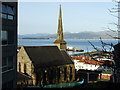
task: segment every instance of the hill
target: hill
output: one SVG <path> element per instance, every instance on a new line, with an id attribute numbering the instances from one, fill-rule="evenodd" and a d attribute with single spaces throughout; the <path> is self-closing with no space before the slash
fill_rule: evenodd
<path id="1" fill-rule="evenodd" d="M 99 39 L 101 37 L 103 39 L 114 39 L 109 35 L 112 35 L 114 37 L 118 36 L 116 35 L 118 34 L 111 31 L 106 31 L 92 32 L 88 31 L 90 32 L 87 31 L 87 32 L 72 33 L 68 32 L 64 32 L 64 38 L 67 39 Z M 27 38 L 42 39 L 46 39 L 50 38 L 48 39 L 54 38 L 55 39 L 56 38 L 56 34 L 42 33 L 38 33 L 36 34 L 32 34 L 22 35 L 18 35 L 18 38 L 26 39 Z"/>

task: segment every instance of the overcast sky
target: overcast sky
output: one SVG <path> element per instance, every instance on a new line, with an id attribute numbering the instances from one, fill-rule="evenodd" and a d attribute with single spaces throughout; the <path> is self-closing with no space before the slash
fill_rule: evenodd
<path id="1" fill-rule="evenodd" d="M 19 2 L 19 13 L 18 11 L 19 17 L 19 29 L 18 33 L 22 35 L 25 34 L 45 33 L 56 33 L 57 31 L 58 23 L 59 7 L 60 3 L 62 7 L 63 27 L 64 32 L 74 32 L 91 31 L 102 31 L 107 29 L 103 28 L 109 26 L 109 27 L 114 28 L 114 25 L 108 24 L 110 23 L 117 22 L 117 18 L 113 17 L 108 10 L 108 9 L 115 7 L 116 3 L 114 2 L 60 2 L 62 3 L 58 2 Z"/>

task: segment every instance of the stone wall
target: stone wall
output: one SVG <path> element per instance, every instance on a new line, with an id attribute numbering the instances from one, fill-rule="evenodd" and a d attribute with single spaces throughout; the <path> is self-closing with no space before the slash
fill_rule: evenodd
<path id="1" fill-rule="evenodd" d="M 21 72 L 28 75 L 32 77 L 32 80 L 27 81 L 28 84 L 31 84 L 36 85 L 36 76 L 34 72 L 34 67 L 32 63 L 32 62 L 29 57 L 25 51 L 24 47 L 21 47 L 21 48 L 18 54 L 17 55 L 18 59 L 17 60 L 17 71 L 20 72 Z M 25 80 L 25 82 L 26 82 L 26 81 Z"/>
<path id="2" fill-rule="evenodd" d="M 66 43 L 54 43 L 55 46 L 58 46 L 59 49 L 63 49 L 66 50 L 67 48 Z"/>
<path id="3" fill-rule="evenodd" d="M 41 80 L 41 84 L 53 84 L 64 83 L 71 82 L 75 80 L 75 68 L 73 64 L 69 64 L 67 65 L 63 65 L 54 67 L 46 68 L 45 68 L 41 70 L 42 72 L 41 71 L 42 75 Z"/>

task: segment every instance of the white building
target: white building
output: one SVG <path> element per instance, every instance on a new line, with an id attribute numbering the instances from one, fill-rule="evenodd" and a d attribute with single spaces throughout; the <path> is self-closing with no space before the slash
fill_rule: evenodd
<path id="1" fill-rule="evenodd" d="M 79 60 L 73 60 L 74 62 L 75 68 L 78 72 L 79 69 L 90 70 L 97 70 L 100 66 L 101 65 L 88 64 L 84 62 L 82 62 Z"/>
<path id="2" fill-rule="evenodd" d="M 98 61 L 97 61 L 87 56 L 71 56 L 71 58 L 72 58 L 74 62 L 75 68 L 78 72 L 79 69 L 90 70 L 98 70 L 107 71 L 111 69 L 107 66 L 102 65 L 105 63 Z"/>

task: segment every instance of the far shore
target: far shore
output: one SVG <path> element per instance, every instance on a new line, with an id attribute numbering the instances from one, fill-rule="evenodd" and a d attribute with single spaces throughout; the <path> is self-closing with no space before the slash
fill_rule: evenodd
<path id="1" fill-rule="evenodd" d="M 20 39 L 56 39 L 54 38 L 17 38 Z M 101 40 L 99 39 L 65 39 L 68 40 Z M 117 39 L 101 39 L 104 40 L 119 40 Z"/>

